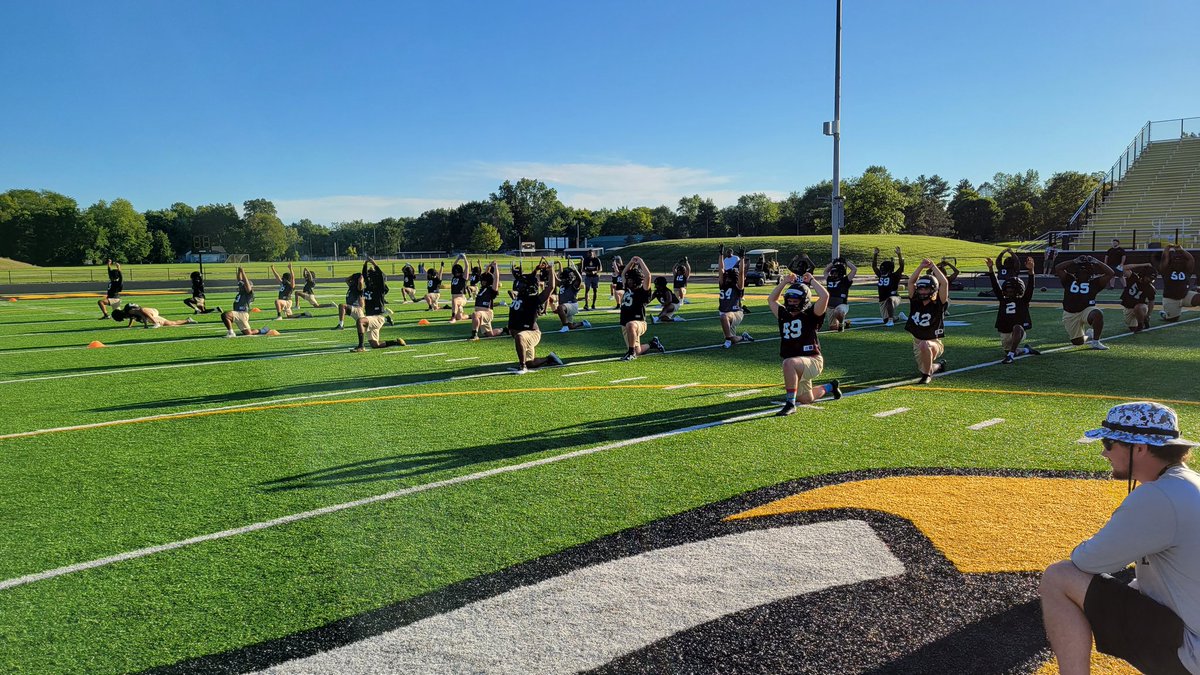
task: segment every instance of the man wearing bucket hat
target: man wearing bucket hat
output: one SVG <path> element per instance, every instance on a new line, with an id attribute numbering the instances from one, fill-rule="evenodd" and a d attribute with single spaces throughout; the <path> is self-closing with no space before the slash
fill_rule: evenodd
<path id="1" fill-rule="evenodd" d="M 1085 434 L 1104 443 L 1102 455 L 1111 463 L 1113 478 L 1129 480 L 1130 492 L 1100 531 L 1074 549 L 1070 559 L 1053 564 L 1045 572 L 1039 589 L 1047 635 L 1063 675 L 1088 672 L 1093 635 L 1097 650 L 1124 659 L 1145 673 L 1200 673 L 1200 475 L 1184 465 L 1197 443 L 1181 438 L 1176 411 L 1156 402 L 1133 402 L 1112 407 L 1101 427 Z M 1135 579 L 1129 584 L 1108 575 L 1125 569 L 1131 561 L 1135 566 Z"/>

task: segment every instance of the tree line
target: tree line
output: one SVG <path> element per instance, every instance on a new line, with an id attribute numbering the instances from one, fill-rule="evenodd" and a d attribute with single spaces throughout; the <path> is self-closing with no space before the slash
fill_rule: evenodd
<path id="1" fill-rule="evenodd" d="M 700 195 L 681 197 L 675 206 L 580 209 L 562 204 L 555 189 L 536 179 L 523 178 L 503 183 L 485 199 L 428 211 L 416 216 L 317 224 L 306 218 L 285 226 L 269 199 L 243 201 L 241 213 L 230 203 L 193 206 L 178 202 L 165 209 L 138 212 L 128 200 L 99 201 L 81 210 L 74 199 L 54 192 L 16 189 L 0 194 L 0 255 L 40 265 L 73 265 L 111 258 L 125 262 L 169 263 L 193 247 L 194 236 L 204 236 L 213 245 L 263 261 L 369 254 L 382 257 L 403 250 L 494 252 L 529 240 L 540 244 L 544 237 L 567 237 L 572 243 L 603 235 L 681 238 L 829 233 L 831 181 L 824 181 L 775 201 L 763 193 L 741 195 L 735 204 L 722 208 Z M 1056 173 L 1043 183 L 1035 170 L 1011 174 L 999 173 L 977 187 L 964 178 L 953 187 L 939 175 L 897 179 L 883 166 L 871 166 L 862 175 L 843 181 L 846 233 L 936 235 L 975 241 L 1017 240 L 1033 237 L 1049 229 L 1065 229 L 1072 214 L 1100 181 L 1099 175 L 1071 171 Z"/>

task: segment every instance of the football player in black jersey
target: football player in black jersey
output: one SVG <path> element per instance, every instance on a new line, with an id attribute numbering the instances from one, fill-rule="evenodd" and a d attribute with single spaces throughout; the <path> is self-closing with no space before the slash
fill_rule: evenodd
<path id="1" fill-rule="evenodd" d="M 547 357 L 536 358 L 536 346 L 540 343 L 541 333 L 537 319 L 554 288 L 552 284 L 540 286 L 536 272 L 515 278 L 516 295 L 509 308 L 509 319 L 507 330 L 513 337 L 517 356 L 517 368 L 513 369 L 514 374 L 525 374 L 531 369 L 536 369 L 548 365 L 563 365 L 563 361 L 552 351 Z"/>
<path id="2" fill-rule="evenodd" d="M 900 281 L 905 277 L 903 275 L 905 264 L 899 245 L 895 249 L 897 264 L 891 260 L 879 261 L 879 249 L 875 247 L 872 262 L 872 268 L 877 278 L 877 282 L 880 314 L 885 326 L 892 327 L 894 323 L 900 303 L 899 290 Z"/>
<path id="3" fill-rule="evenodd" d="M 1035 267 L 1032 257 L 1026 257 L 1027 280 L 1023 280 L 1019 277 L 1011 276 L 1001 284 L 998 280 L 994 270 L 994 264 L 991 258 L 984 258 L 988 268 L 988 276 L 993 292 L 999 303 L 995 326 L 1001 337 L 1002 348 L 1005 353 L 1003 363 L 1012 364 L 1017 356 L 1041 354 L 1028 345 L 1022 346 L 1022 342 L 1032 326 L 1030 306 L 1036 284 Z"/>
<path id="4" fill-rule="evenodd" d="M 426 270 L 427 280 L 427 292 L 424 298 L 427 305 L 427 311 L 430 310 L 440 309 L 440 291 L 442 283 L 442 272 L 444 269 L 444 261 L 440 261 L 438 269 L 435 270 L 431 264 Z"/>
<path id="5" fill-rule="evenodd" d="M 359 341 L 353 352 L 365 352 L 364 341 L 373 348 L 384 348 L 394 346 L 405 346 L 406 342 L 402 339 L 380 340 L 380 331 L 389 318 L 385 313 L 385 297 L 388 290 L 385 273 L 372 258 L 368 257 L 364 263 L 361 272 L 364 283 L 363 300 L 364 314 L 356 323 Z"/>
<path id="6" fill-rule="evenodd" d="M 1154 265 L 1149 263 L 1128 264 L 1123 267 L 1126 279 L 1120 300 L 1123 310 L 1123 317 L 1128 328 L 1134 332 L 1139 332 L 1149 327 L 1149 317 L 1154 305 L 1156 294 L 1155 282 L 1157 277 L 1157 271 Z"/>
<path id="7" fill-rule="evenodd" d="M 254 298 L 253 285 L 246 274 L 243 268 L 239 266 L 236 273 L 238 284 L 238 289 L 234 300 L 232 310 L 222 313 L 222 321 L 227 329 L 226 338 L 236 337 L 235 326 L 240 330 L 241 334 L 246 336 L 257 335 L 264 335 L 268 332 L 269 328 L 265 326 L 258 331 L 251 329 L 249 322 L 249 315 Z"/>
<path id="8" fill-rule="evenodd" d="M 688 258 L 685 255 L 675 266 L 673 270 L 673 286 L 675 295 L 679 298 L 681 304 L 690 304 L 686 297 L 687 293 L 687 287 L 692 271 Z"/>
<path id="9" fill-rule="evenodd" d="M 493 328 L 494 311 L 495 301 L 499 294 L 499 267 L 493 260 L 488 267 L 480 275 L 481 286 L 474 299 L 474 307 L 472 315 L 472 331 L 469 340 L 476 341 L 481 337 L 495 337 L 503 334 L 505 330 Z"/>
<path id="10" fill-rule="evenodd" d="M 452 265 L 452 275 L 450 283 L 451 295 L 452 295 L 451 306 L 452 315 L 449 323 L 455 323 L 460 320 L 466 320 L 465 307 L 468 283 L 466 273 L 470 266 L 469 261 L 465 254 L 459 253 Z"/>
<path id="11" fill-rule="evenodd" d="M 586 256 L 583 261 L 582 266 L 584 281 L 584 310 L 594 310 L 597 297 L 600 272 L 602 268 L 602 264 L 594 249 L 589 249 Z M 588 297 L 590 293 L 591 298 L 591 302 L 589 306 Z"/>
<path id="12" fill-rule="evenodd" d="M 620 321 L 627 350 L 621 361 L 633 360 L 650 351 L 666 352 L 658 337 L 653 338 L 648 344 L 641 344 L 640 339 L 646 330 L 645 309 L 652 296 L 650 289 L 650 272 L 648 267 L 640 257 L 634 256 L 623 269 L 625 287 L 620 308 Z"/>
<path id="13" fill-rule="evenodd" d="M 411 264 L 406 263 L 401 270 L 402 276 L 402 303 L 417 302 L 417 297 L 415 293 L 415 283 L 416 271 Z"/>
<path id="14" fill-rule="evenodd" d="M 288 271 L 281 275 L 275 270 L 274 264 L 270 265 L 270 271 L 279 285 L 278 293 L 275 305 L 277 312 L 277 319 L 293 318 L 292 307 L 293 303 L 292 299 L 295 289 L 294 271 L 291 262 L 288 262 Z M 307 317 L 312 316 L 307 311 L 298 316 Z"/>
<path id="15" fill-rule="evenodd" d="M 928 259 L 924 259 L 908 279 L 910 309 L 905 328 L 913 337 L 913 352 L 921 376 L 920 383 L 927 384 L 935 373 L 946 371 L 946 362 L 940 358 L 944 353 L 944 318 L 949 298 L 948 282 L 944 274 Z M 930 274 L 921 276 L 928 269 Z"/>
<path id="16" fill-rule="evenodd" d="M 556 311 L 561 323 L 560 332 L 566 333 L 572 330 L 591 327 L 590 321 L 575 322 L 574 319 L 579 310 L 578 305 L 578 294 L 583 282 L 583 277 L 568 259 L 565 263 L 558 261 L 554 263 L 557 270 L 557 279 L 558 299 Z"/>
<path id="17" fill-rule="evenodd" d="M 316 273 L 305 266 L 302 270 L 302 278 L 304 282 L 302 290 L 295 291 L 296 298 L 302 299 L 308 302 L 312 307 L 317 308 L 322 306 L 320 302 L 315 295 Z"/>
<path id="18" fill-rule="evenodd" d="M 1163 301 L 1163 309 L 1160 313 L 1160 318 L 1167 323 L 1178 321 L 1184 307 L 1200 307 L 1200 294 L 1189 288 L 1189 280 L 1195 272 L 1195 260 L 1191 253 L 1176 244 L 1169 244 L 1164 247 L 1159 264 L 1159 272 L 1163 277 L 1164 282 Z"/>
<path id="19" fill-rule="evenodd" d="M 553 287 L 556 290 L 549 295 L 541 310 L 542 315 L 549 313 L 557 314 L 558 305 L 557 280 L 557 276 L 551 263 L 543 256 L 535 267 L 534 272 L 540 284 Z"/>
<path id="20" fill-rule="evenodd" d="M 344 322 L 346 315 L 350 315 L 355 323 L 365 315 L 364 306 L 364 297 L 365 286 L 363 274 L 359 272 L 351 275 L 346 279 L 347 291 L 345 298 L 345 302 L 338 305 L 339 319 L 335 330 L 344 330 Z"/>
<path id="21" fill-rule="evenodd" d="M 473 299 L 476 295 L 478 291 L 479 279 L 482 272 L 481 268 L 477 264 L 471 267 L 470 272 L 467 278 L 468 282 L 466 295 L 468 299 Z"/>
<path id="22" fill-rule="evenodd" d="M 1019 276 L 1020 266 L 1018 257 L 1011 247 L 1006 247 L 997 256 L 995 261 L 997 278 L 1001 284 L 1008 279 Z"/>
<path id="23" fill-rule="evenodd" d="M 736 331 L 744 319 L 744 309 L 742 302 L 744 294 L 746 267 L 745 255 L 735 256 L 725 250 L 724 246 L 719 244 L 718 269 L 723 270 L 718 281 L 718 308 L 724 340 L 723 346 L 727 349 L 741 342 L 754 342 L 748 331 L 738 335 Z"/>
<path id="24" fill-rule="evenodd" d="M 1092 349 L 1101 350 L 1109 349 L 1100 340 L 1104 325 L 1103 313 L 1096 305 L 1096 297 L 1107 285 L 1114 272 L 1106 264 L 1084 254 L 1072 260 L 1064 260 L 1057 264 L 1054 271 L 1060 280 L 1064 289 L 1062 322 L 1072 344 L 1081 346 L 1086 342 Z"/>
<path id="25" fill-rule="evenodd" d="M 668 322 L 681 322 L 686 320 L 682 317 L 673 316 L 680 306 L 680 298 L 668 287 L 666 277 L 655 277 L 652 299 L 658 301 L 661 306 L 660 313 L 652 318 L 654 324 Z"/>
<path id="26" fill-rule="evenodd" d="M 102 312 L 100 319 L 105 319 L 109 318 L 108 312 L 110 307 L 116 307 L 120 305 L 122 301 L 120 295 L 123 290 L 123 275 L 120 264 L 108 259 L 106 262 L 109 281 L 105 297 L 97 303 Z"/>
<path id="27" fill-rule="evenodd" d="M 611 266 L 610 299 L 615 300 L 618 310 L 622 303 L 623 296 L 626 285 L 623 276 L 623 271 L 625 264 L 621 257 L 619 255 L 612 257 Z"/>
<path id="28" fill-rule="evenodd" d="M 206 301 L 204 280 L 199 271 L 193 271 L 190 276 L 192 297 L 182 300 L 184 304 L 193 309 L 193 313 L 205 314 L 214 312 L 223 313 L 219 306 L 214 309 L 208 309 L 205 305 Z"/>
<path id="29" fill-rule="evenodd" d="M 849 292 L 857 272 L 857 267 L 851 262 L 842 257 L 838 257 L 830 262 L 826 269 L 826 285 L 830 295 L 829 308 L 828 313 L 830 330 L 841 332 L 851 325 L 847 318 L 849 309 L 848 300 Z"/>
<path id="30" fill-rule="evenodd" d="M 786 394 L 785 405 L 776 415 L 785 416 L 795 413 L 797 400 L 802 404 L 810 404 L 828 394 L 837 400 L 842 396 L 837 379 L 823 385 L 813 386 L 812 381 L 823 372 L 823 359 L 817 334 L 830 302 L 830 293 L 807 272 L 798 283 L 795 273 L 781 275 L 780 281 L 768 298 L 768 307 L 777 318 L 780 338 L 780 353 Z M 811 292 L 816 292 L 817 300 L 812 302 Z M 783 303 L 778 302 L 782 293 Z"/>
<path id="31" fill-rule="evenodd" d="M 112 309 L 111 316 L 117 322 L 128 320 L 127 328 L 132 326 L 134 321 L 140 321 L 144 328 L 174 327 L 198 323 L 190 317 L 183 320 L 168 320 L 162 317 L 157 309 L 149 307 L 141 307 L 137 304 L 129 303 L 122 308 L 116 307 Z"/>
<path id="32" fill-rule="evenodd" d="M 946 276 L 950 290 L 964 290 L 961 286 L 956 286 L 956 281 L 960 275 L 960 271 L 951 259 L 944 257 L 941 261 L 937 263 L 937 267 L 942 271 L 944 276 Z"/>

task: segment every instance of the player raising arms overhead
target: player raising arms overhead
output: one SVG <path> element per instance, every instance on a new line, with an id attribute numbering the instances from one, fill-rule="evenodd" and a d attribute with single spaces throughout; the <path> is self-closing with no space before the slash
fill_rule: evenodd
<path id="1" fill-rule="evenodd" d="M 302 289 L 295 292 L 295 297 L 306 301 L 313 307 L 318 309 L 322 305 L 315 295 L 316 273 L 305 266 L 302 270 L 302 277 L 304 281 Z"/>
<path id="2" fill-rule="evenodd" d="M 362 273 L 355 273 L 346 278 L 347 290 L 344 303 L 338 305 L 339 319 L 335 330 L 344 330 L 344 321 L 347 314 L 356 322 L 364 316 L 364 301 L 363 296 L 365 289 L 364 279 Z"/>
<path id="3" fill-rule="evenodd" d="M 416 302 L 417 298 L 415 291 L 415 283 L 416 271 L 411 264 L 406 263 L 401 270 L 402 278 L 402 303 Z"/>
<path id="4" fill-rule="evenodd" d="M 899 284 L 903 277 L 905 264 L 899 245 L 895 249 L 897 264 L 890 260 L 879 262 L 879 249 L 875 247 L 872 262 L 872 268 L 877 278 L 879 304 L 881 317 L 885 322 L 884 326 L 893 327 L 900 301 L 899 292 Z"/>
<path id="5" fill-rule="evenodd" d="M 1195 271 L 1195 260 L 1191 253 L 1176 244 L 1169 244 L 1164 247 L 1159 264 L 1159 273 L 1164 277 L 1163 309 L 1160 313 L 1161 320 L 1168 323 L 1178 321 L 1184 307 L 1200 307 L 1200 294 L 1193 290 L 1189 290 L 1189 279 Z"/>
<path id="6" fill-rule="evenodd" d="M 232 310 L 222 313 L 222 320 L 227 330 L 226 337 L 231 338 L 236 336 L 234 329 L 235 325 L 240 331 L 242 335 L 250 336 L 260 334 L 265 335 L 269 329 L 265 326 L 258 331 L 252 330 L 249 323 L 249 314 L 254 298 L 253 284 L 248 278 L 243 268 L 239 266 L 236 271 L 238 287 L 233 304 Z"/>
<path id="7" fill-rule="evenodd" d="M 292 297 L 295 291 L 295 283 L 292 265 L 289 261 L 288 271 L 280 275 L 276 270 L 273 263 L 270 267 L 270 271 L 279 284 L 278 294 L 275 303 L 277 314 L 277 319 L 292 318 Z M 312 316 L 306 312 L 299 315 L 305 317 Z"/>
<path id="8" fill-rule="evenodd" d="M 424 298 L 427 305 L 427 310 L 432 310 L 439 309 L 440 295 L 440 291 L 442 283 L 442 272 L 444 269 L 444 261 L 440 261 L 439 269 L 435 270 L 432 265 L 426 270 L 427 278 L 427 292 Z"/>
<path id="9" fill-rule="evenodd" d="M 109 281 L 105 297 L 97 303 L 102 312 L 100 319 L 108 319 L 108 308 L 120 306 L 121 301 L 120 295 L 123 290 L 123 276 L 120 263 L 114 263 L 110 258 L 106 262 Z"/>
<path id="10" fill-rule="evenodd" d="M 675 266 L 673 270 L 673 286 L 675 295 L 679 298 L 681 304 L 691 304 L 686 298 L 688 281 L 692 272 L 687 256 L 684 256 Z"/>
<path id="11" fill-rule="evenodd" d="M 557 277 L 558 301 L 556 311 L 562 325 L 560 332 L 566 332 L 581 328 L 591 328 L 590 321 L 576 322 L 572 321 L 578 312 L 578 294 L 583 282 L 583 277 L 569 260 L 565 264 L 555 260 L 555 265 L 558 269 Z"/>
<path id="12" fill-rule="evenodd" d="M 190 276 L 192 293 L 192 297 L 183 300 L 184 304 L 193 309 L 193 313 L 205 314 L 214 312 L 221 313 L 221 310 L 219 306 L 214 309 L 207 309 L 205 306 L 205 286 L 203 277 L 199 271 L 193 271 Z"/>
<path id="13" fill-rule="evenodd" d="M 548 365 L 563 365 L 563 361 L 552 351 L 547 357 L 536 358 L 536 346 L 540 343 L 541 333 L 537 319 L 549 297 L 554 291 L 553 285 L 546 285 L 540 289 L 536 271 L 519 277 L 515 281 L 515 296 L 509 308 L 509 320 L 507 330 L 512 335 L 517 355 L 517 368 L 513 370 L 514 374 L 526 374 L 531 369 L 536 369 Z"/>
<path id="14" fill-rule="evenodd" d="M 363 301 L 364 315 L 356 321 L 359 343 L 351 352 L 365 352 L 364 337 L 372 348 L 381 348 L 407 345 L 403 339 L 380 340 L 380 331 L 387 321 L 385 313 L 385 296 L 387 292 L 386 275 L 372 258 L 368 257 L 362 268 L 361 274 L 364 281 Z"/>
<path id="15" fill-rule="evenodd" d="M 768 306 L 778 321 L 780 340 L 780 354 L 786 392 L 785 406 L 776 414 L 784 417 L 795 412 L 797 399 L 802 404 L 810 404 L 828 394 L 837 400 L 842 396 L 837 379 L 821 386 L 813 386 L 812 381 L 823 372 L 823 359 L 817 334 L 830 301 L 830 292 L 809 274 L 804 274 L 803 282 L 797 283 L 797 275 L 790 273 L 783 276 L 768 298 Z M 811 300 L 811 291 L 817 294 L 816 303 Z M 783 303 L 778 302 L 782 293 Z"/>
<path id="16" fill-rule="evenodd" d="M 723 270 L 719 279 L 719 298 L 718 309 L 720 313 L 720 322 L 724 337 L 724 347 L 728 349 L 741 342 L 754 342 L 748 331 L 738 335 L 736 331 L 744 319 L 744 310 L 742 303 L 745 285 L 746 263 L 744 254 L 736 257 L 731 254 L 727 257 L 725 247 L 719 244 L 718 269 Z"/>
<path id="17" fill-rule="evenodd" d="M 1001 337 L 1002 348 L 1005 353 L 1003 363 L 1008 364 L 1014 362 L 1016 355 L 1036 355 L 1041 353 L 1027 345 L 1020 345 L 1032 326 L 1030 307 L 1036 281 L 1033 257 L 1026 257 L 1027 280 L 1023 280 L 1018 276 L 1010 276 L 1001 283 L 997 279 L 992 258 L 985 259 L 989 271 L 987 275 L 999 304 L 995 326 Z"/>
<path id="18" fill-rule="evenodd" d="M 469 340 L 476 341 L 481 337 L 495 337 L 501 335 L 505 331 L 492 328 L 495 301 L 499 294 L 499 268 L 494 260 L 480 275 L 481 286 L 474 299 L 474 307 L 472 315 L 472 331 Z"/>
<path id="19" fill-rule="evenodd" d="M 1072 260 L 1065 260 L 1056 265 L 1054 272 L 1059 278 L 1064 288 L 1062 321 L 1072 345 L 1083 345 L 1086 340 L 1091 349 L 1102 350 L 1109 349 L 1100 340 L 1104 325 L 1103 313 L 1096 305 L 1096 297 L 1107 285 L 1114 272 L 1106 264 L 1084 254 Z"/>
<path id="20" fill-rule="evenodd" d="M 624 268 L 625 290 L 620 310 L 620 321 L 627 350 L 621 361 L 631 361 L 652 350 L 666 352 L 658 337 L 653 338 L 649 344 L 642 345 L 640 340 L 646 329 L 645 309 L 651 298 L 649 269 L 640 257 L 634 256 Z"/>
<path id="21" fill-rule="evenodd" d="M 661 307 L 660 313 L 653 317 L 653 323 L 676 322 L 682 322 L 686 320 L 682 317 L 673 316 L 681 304 L 680 298 L 668 287 L 666 277 L 660 277 L 654 278 L 654 288 L 652 298 L 660 303 Z"/>
<path id="22" fill-rule="evenodd" d="M 1120 300 L 1123 310 L 1123 316 L 1126 325 L 1132 332 L 1139 332 L 1149 327 L 1149 315 L 1153 308 L 1156 294 L 1155 281 L 1157 277 L 1157 272 L 1153 264 L 1146 263 L 1141 264 L 1126 264 L 1124 272 L 1126 279 Z"/>
<path id="23" fill-rule="evenodd" d="M 469 261 L 465 254 L 460 253 L 452 265 L 452 274 L 450 285 L 452 298 L 451 305 L 452 315 L 449 323 L 454 323 L 467 318 L 464 310 L 465 306 L 468 283 L 466 273 L 470 266 Z"/>
<path id="24" fill-rule="evenodd" d="M 828 316 L 830 330 L 843 331 L 851 324 L 847 318 L 849 309 L 848 300 L 849 292 L 857 272 L 857 267 L 851 262 L 841 257 L 832 260 L 826 270 L 826 285 L 830 295 Z"/>
<path id="25" fill-rule="evenodd" d="M 920 384 L 928 384 L 935 373 L 946 371 L 946 362 L 939 359 L 944 353 L 944 320 L 949 298 L 948 282 L 944 274 L 928 259 L 924 259 L 908 279 L 910 309 L 905 328 L 914 338 L 913 351 L 921 377 Z M 921 276 L 924 270 L 929 270 L 929 275 Z"/>

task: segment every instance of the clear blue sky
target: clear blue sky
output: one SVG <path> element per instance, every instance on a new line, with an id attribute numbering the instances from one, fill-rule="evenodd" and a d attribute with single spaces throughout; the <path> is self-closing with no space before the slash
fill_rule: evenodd
<path id="1" fill-rule="evenodd" d="M 0 108 L 0 188 L 51 189 L 87 205 L 99 199 L 128 198 L 139 210 L 269 198 L 287 223 L 306 217 L 321 222 L 417 214 L 428 208 L 484 198 L 505 178 L 538 177 L 557 189 L 564 203 L 588 208 L 669 204 L 696 192 L 728 205 L 741 193 L 763 191 L 777 197 L 830 177 L 832 145 L 820 125 L 832 116 L 834 1 L 429 2 L 223 1 L 39 2 L 0 3 L 0 73 L 6 89 Z M 843 176 L 882 163 L 898 177 L 933 174 L 980 183 L 996 171 L 1106 170 L 1146 120 L 1200 116 L 1200 1 L 1057 0 L 986 2 L 846 0 L 844 13 Z"/>

